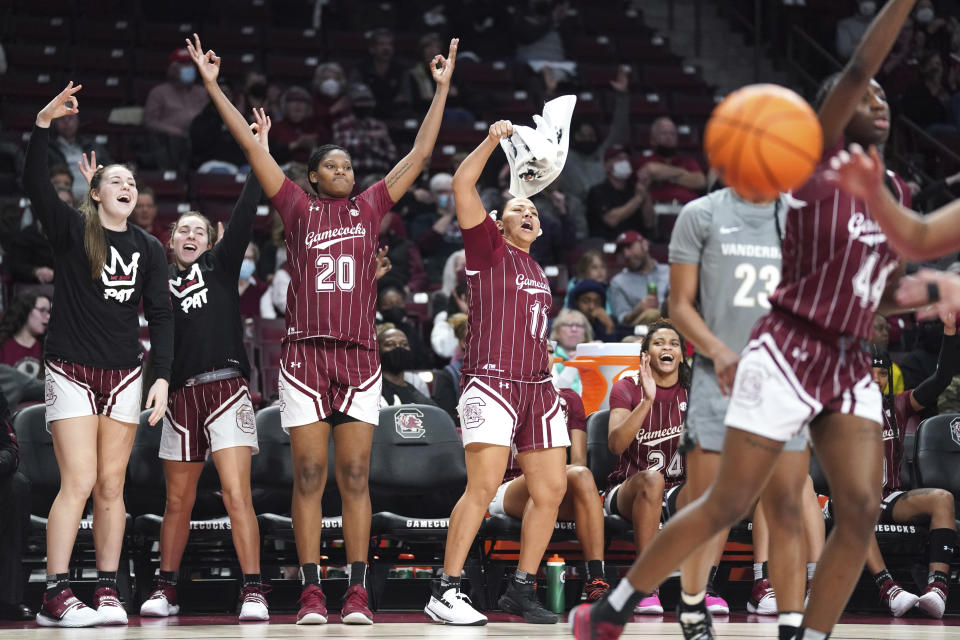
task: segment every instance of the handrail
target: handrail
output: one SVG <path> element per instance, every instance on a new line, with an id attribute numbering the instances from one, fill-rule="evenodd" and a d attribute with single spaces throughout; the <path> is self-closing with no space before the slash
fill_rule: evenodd
<path id="1" fill-rule="evenodd" d="M 801 80 L 809 90 L 817 87 L 821 79 L 810 74 L 806 65 L 798 61 L 798 44 L 802 44 L 804 51 L 811 51 L 821 58 L 824 63 L 834 71 L 838 71 L 842 68 L 843 64 L 815 39 L 800 27 L 794 24 L 791 28 L 787 44 L 786 62 L 795 76 Z"/>
<path id="2" fill-rule="evenodd" d="M 960 155 L 935 137 L 930 134 L 905 115 L 898 115 L 895 119 L 896 123 L 908 129 L 924 143 L 934 148 L 937 152 L 950 159 L 959 166 L 960 164 Z M 924 175 L 925 178 L 931 178 L 928 176 Z"/>

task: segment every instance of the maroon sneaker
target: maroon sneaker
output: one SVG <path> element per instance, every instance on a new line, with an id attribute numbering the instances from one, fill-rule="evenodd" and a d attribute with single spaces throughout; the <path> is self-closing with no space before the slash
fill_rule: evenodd
<path id="1" fill-rule="evenodd" d="M 573 636 L 578 640 L 616 640 L 623 633 L 623 626 L 612 622 L 606 622 L 593 619 L 593 610 L 596 605 L 582 604 L 570 611 L 569 622 Z"/>
<path id="2" fill-rule="evenodd" d="M 116 590 L 109 587 L 101 587 L 96 590 L 94 596 L 94 607 L 101 618 L 99 624 L 104 625 L 111 624 L 124 625 L 128 623 L 127 613 L 120 600 Z"/>
<path id="3" fill-rule="evenodd" d="M 46 594 L 44 594 L 41 608 L 36 617 L 36 621 L 40 626 L 55 627 L 89 627 L 100 623 L 100 617 L 96 610 L 86 606 L 73 593 L 69 587 L 48 601 Z"/>
<path id="4" fill-rule="evenodd" d="M 372 614 L 368 606 L 368 595 L 366 590 L 363 585 L 355 584 L 347 590 L 342 608 L 342 622 L 345 624 L 356 624 L 369 625 L 373 624 Z"/>
<path id="5" fill-rule="evenodd" d="M 324 594 L 318 585 L 311 584 L 305 587 L 298 601 L 300 605 L 296 624 L 326 624 L 328 614 Z"/>
<path id="6" fill-rule="evenodd" d="M 176 616 L 179 612 L 180 608 L 178 604 L 177 591 L 175 586 L 158 582 L 155 582 L 150 597 L 141 605 L 140 614 L 143 617 L 159 617 Z"/>

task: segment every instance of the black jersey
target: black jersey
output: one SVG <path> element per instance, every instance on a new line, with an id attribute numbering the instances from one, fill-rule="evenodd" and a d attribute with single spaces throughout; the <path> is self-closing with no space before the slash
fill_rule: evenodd
<path id="1" fill-rule="evenodd" d="M 186 270 L 178 270 L 175 264 L 169 266 L 169 288 L 174 311 L 175 329 L 173 371 L 171 389 L 180 388 L 188 378 L 203 372 L 226 367 L 238 367 L 248 379 L 250 367 L 243 343 L 243 332 L 239 306 L 238 280 L 240 270 L 251 235 L 253 220 L 263 191 L 251 172 L 234 208 L 230 222 L 220 242 L 204 253 Z"/>
<path id="2" fill-rule="evenodd" d="M 135 225 L 129 223 L 125 231 L 105 230 L 107 241 L 107 259 L 99 278 L 91 279 L 89 262 L 84 247 L 85 216 L 60 200 L 49 180 L 48 155 L 49 129 L 35 126 L 28 144 L 23 183 L 25 190 L 55 252 L 56 297 L 45 341 L 45 357 L 106 369 L 134 368 L 140 365 L 142 358 L 138 312 L 141 301 L 149 327 L 154 369 L 158 378 L 170 379 L 173 350 L 173 319 L 167 285 L 167 263 L 164 249 L 158 240 Z"/>

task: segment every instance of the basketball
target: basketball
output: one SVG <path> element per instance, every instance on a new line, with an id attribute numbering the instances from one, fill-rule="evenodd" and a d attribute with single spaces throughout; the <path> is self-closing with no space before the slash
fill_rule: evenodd
<path id="1" fill-rule="evenodd" d="M 731 187 L 743 198 L 749 200 L 767 200 L 801 185 L 809 178 L 821 157 L 823 141 L 820 124 L 816 114 L 807 102 L 796 93 L 784 87 L 771 84 L 758 84 L 744 87 L 732 93 L 714 108 L 707 125 L 704 138 L 704 149 L 710 166 L 717 171 L 726 185 Z"/>

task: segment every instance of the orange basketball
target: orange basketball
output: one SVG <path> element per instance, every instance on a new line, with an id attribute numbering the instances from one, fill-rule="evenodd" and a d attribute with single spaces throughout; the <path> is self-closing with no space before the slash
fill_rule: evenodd
<path id="1" fill-rule="evenodd" d="M 822 155 L 822 132 L 818 118 L 808 103 L 793 91 L 781 86 L 770 84 L 758 84 L 744 87 L 732 93 L 716 106 L 706 127 L 704 139 L 704 149 L 709 163 L 720 175 L 724 182 L 746 200 L 773 199 L 779 193 L 800 187 L 810 176 Z"/>

